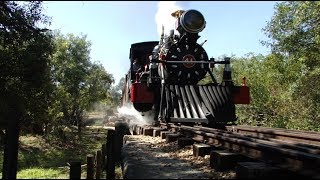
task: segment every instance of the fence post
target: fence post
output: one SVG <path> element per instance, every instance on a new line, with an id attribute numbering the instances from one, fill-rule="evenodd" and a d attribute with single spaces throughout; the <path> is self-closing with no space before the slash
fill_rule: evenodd
<path id="1" fill-rule="evenodd" d="M 87 157 L 87 179 L 93 179 L 94 177 L 94 155 L 90 154 L 88 154 Z"/>
<path id="2" fill-rule="evenodd" d="M 70 164 L 70 168 L 69 177 L 71 179 L 81 179 L 81 162 L 79 161 L 72 161 L 68 164 Z"/>
<path id="3" fill-rule="evenodd" d="M 114 143 L 115 149 L 115 162 L 120 162 L 121 152 L 123 144 L 123 138 L 126 133 L 127 135 L 128 128 L 126 122 L 118 121 L 116 121 L 115 126 L 115 133 L 116 131 L 115 140 L 115 145 Z"/>
<path id="4" fill-rule="evenodd" d="M 115 130 L 111 129 L 109 129 L 107 133 L 107 142 L 106 146 L 107 162 L 106 167 L 107 179 L 115 179 L 115 167 L 114 150 L 115 132 Z"/>
<path id="5" fill-rule="evenodd" d="M 102 144 L 101 157 L 102 155 L 102 166 L 101 164 L 102 168 L 101 166 L 103 172 L 104 168 L 105 170 L 105 166 L 106 160 L 105 162 L 106 150 L 106 143 Z"/>
<path id="6" fill-rule="evenodd" d="M 17 174 L 18 162 L 19 137 L 20 131 L 20 124 L 19 122 L 22 115 L 20 113 L 21 111 L 14 106 L 11 107 L 9 109 L 8 115 L 9 113 L 10 120 L 6 119 L 9 118 L 5 116 L 4 119 L 8 121 L 7 126 L 5 132 L 5 144 L 4 148 L 3 161 L 2 178 L 5 179 L 16 179 Z"/>
<path id="7" fill-rule="evenodd" d="M 101 171 L 101 166 L 102 160 L 101 156 L 102 156 L 101 150 L 98 150 L 96 153 L 96 179 L 100 179 Z"/>

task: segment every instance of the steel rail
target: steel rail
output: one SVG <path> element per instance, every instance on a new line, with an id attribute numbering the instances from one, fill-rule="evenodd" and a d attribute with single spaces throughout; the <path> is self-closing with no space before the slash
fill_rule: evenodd
<path id="1" fill-rule="evenodd" d="M 193 134 L 193 138 L 196 140 L 207 140 L 208 144 L 218 145 L 227 148 L 251 158 L 258 159 L 278 166 L 300 174 L 320 178 L 320 156 L 317 154 L 313 154 L 296 150 L 280 147 L 274 144 L 261 143 L 261 140 L 250 141 L 245 138 L 241 139 L 236 136 L 233 137 L 229 135 L 231 134 L 219 132 L 219 130 L 215 133 L 210 132 L 210 133 L 202 131 L 205 128 L 197 128 L 185 126 L 175 127 L 171 125 L 171 127 L 178 128 L 182 134 L 185 132 Z"/>

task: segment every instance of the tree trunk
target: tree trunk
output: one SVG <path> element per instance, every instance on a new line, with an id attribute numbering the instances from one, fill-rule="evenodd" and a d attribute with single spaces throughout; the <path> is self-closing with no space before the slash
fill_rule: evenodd
<path id="1" fill-rule="evenodd" d="M 77 114 L 76 114 L 78 129 L 78 135 L 79 139 L 81 139 L 81 135 L 82 123 L 82 118 L 81 113 L 82 115 L 82 110 L 78 110 Z"/>

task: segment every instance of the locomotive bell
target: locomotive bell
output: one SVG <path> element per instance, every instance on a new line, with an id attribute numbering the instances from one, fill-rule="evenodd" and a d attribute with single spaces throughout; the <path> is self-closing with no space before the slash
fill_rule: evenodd
<path id="1" fill-rule="evenodd" d="M 171 14 L 171 15 L 176 18 L 178 18 L 186 11 L 182 10 L 178 10 L 174 12 Z"/>
<path id="2" fill-rule="evenodd" d="M 177 18 L 177 23 L 176 25 L 178 32 L 180 28 L 180 25 L 186 32 L 193 33 L 198 33 L 202 31 L 205 28 L 206 22 L 203 15 L 198 11 L 196 10 L 190 9 L 192 10 L 182 11 L 184 10 L 179 10 L 171 14 L 172 16 Z"/>

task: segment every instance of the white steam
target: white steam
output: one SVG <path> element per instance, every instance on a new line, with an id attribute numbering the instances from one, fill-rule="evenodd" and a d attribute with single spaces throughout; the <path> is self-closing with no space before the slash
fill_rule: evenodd
<path id="1" fill-rule="evenodd" d="M 153 120 L 154 116 L 154 112 L 152 111 L 148 111 L 143 113 L 145 115 L 143 116 L 142 117 L 142 113 L 137 111 L 138 110 L 135 110 L 132 104 L 128 104 L 127 106 L 123 106 L 119 108 L 118 109 L 118 117 L 125 117 L 126 119 L 130 119 L 130 126 L 131 124 L 140 125 L 152 125 Z"/>
<path id="2" fill-rule="evenodd" d="M 175 29 L 174 28 L 175 23 L 176 19 L 170 15 L 177 10 L 187 10 L 186 7 L 185 7 L 187 2 L 171 1 L 159 1 L 158 5 L 158 9 L 155 16 L 155 20 L 157 25 L 157 31 L 160 38 L 160 36 L 162 32 L 162 24 L 164 27 L 164 33 L 167 34 L 171 29 Z"/>

